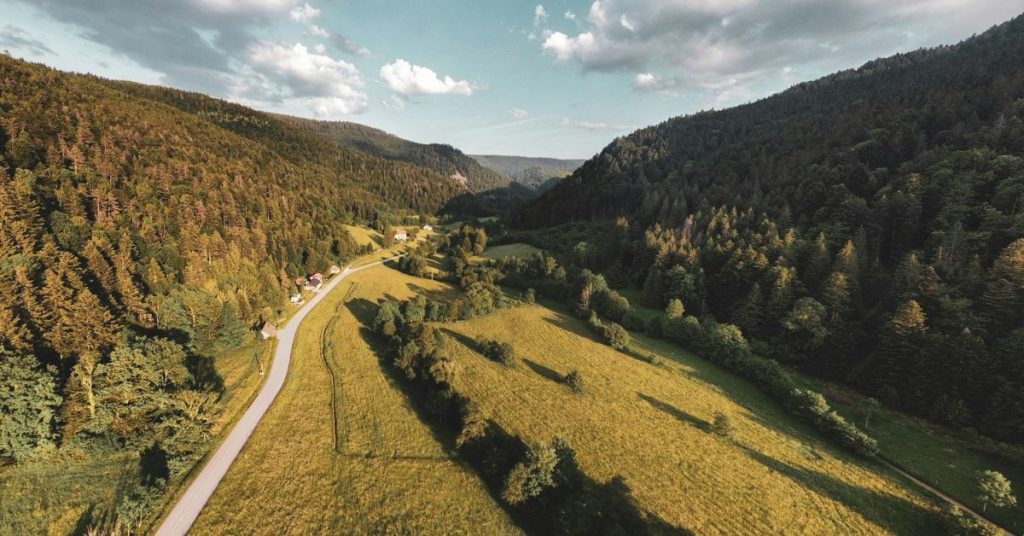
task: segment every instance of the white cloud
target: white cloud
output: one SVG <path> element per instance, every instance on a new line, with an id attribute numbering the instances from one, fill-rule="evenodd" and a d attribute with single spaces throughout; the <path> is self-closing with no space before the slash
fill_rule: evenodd
<path id="1" fill-rule="evenodd" d="M 577 16 L 573 11 L 569 10 L 568 10 L 564 13 L 564 17 L 568 20 L 572 21 L 576 21 L 577 20 Z"/>
<path id="2" fill-rule="evenodd" d="M 648 72 L 636 74 L 633 81 L 633 88 L 638 91 L 645 92 L 655 92 L 672 93 L 672 90 L 678 86 L 678 80 L 674 79 L 664 79 L 659 76 Z"/>
<path id="3" fill-rule="evenodd" d="M 636 32 L 637 29 L 635 25 L 629 18 L 627 14 L 622 14 L 620 18 L 620 23 L 622 27 L 632 32 Z"/>
<path id="4" fill-rule="evenodd" d="M 350 63 L 332 58 L 319 51 L 312 52 L 299 42 L 290 47 L 287 43 L 271 42 L 261 42 L 251 48 L 249 58 L 254 70 L 264 76 L 277 80 L 280 87 L 275 90 L 277 98 L 296 98 L 305 99 L 314 113 L 323 116 L 362 113 L 367 107 L 368 97 L 361 89 L 364 83 L 358 69 Z"/>
<path id="5" fill-rule="evenodd" d="M 273 14 L 282 14 L 286 12 L 296 4 L 295 0 L 191 0 L 190 3 L 204 10 L 217 13 L 230 14 L 252 13 Z"/>
<path id="6" fill-rule="evenodd" d="M 397 59 L 392 63 L 383 65 L 380 69 L 379 74 L 393 91 L 401 95 L 407 96 L 412 95 L 455 94 L 467 96 L 472 95 L 474 88 L 468 81 L 457 81 L 449 76 L 440 77 L 432 70 L 426 67 L 414 65 L 403 59 Z"/>
<path id="7" fill-rule="evenodd" d="M 536 27 L 547 21 L 548 15 L 543 5 L 539 4 L 535 6 L 534 12 L 534 16 L 533 25 Z"/>
<path id="8" fill-rule="evenodd" d="M 331 34 L 324 28 L 320 26 L 315 24 L 311 24 L 308 28 L 310 33 L 318 37 L 330 37 Z"/>
<path id="9" fill-rule="evenodd" d="M 857 65 L 873 58 L 931 43 L 948 42 L 970 34 L 950 32 L 956 27 L 984 28 L 982 21 L 997 22 L 1011 10 L 998 0 L 903 0 L 887 3 L 881 0 L 592 0 L 585 20 L 568 11 L 564 17 L 580 25 L 579 31 L 545 31 L 539 47 L 560 62 L 575 62 L 584 71 L 614 71 L 649 74 L 654 68 L 666 74 L 662 79 L 632 79 L 634 88 L 643 91 L 664 91 L 676 87 L 711 93 L 724 91 L 733 96 L 744 94 L 738 87 L 756 87 L 770 80 L 778 80 L 778 71 L 788 65 L 806 72 L 824 72 Z M 721 81 L 733 78 L 740 81 L 726 91 Z M 1024 0 L 1011 0 L 1018 14 Z"/>
<path id="10" fill-rule="evenodd" d="M 514 119 L 518 121 L 527 118 L 529 115 L 529 111 L 516 107 L 512 107 L 509 111 L 510 116 Z"/>
<path id="11" fill-rule="evenodd" d="M 297 6 L 290 11 L 289 15 L 291 19 L 299 22 L 308 23 L 320 16 L 321 11 L 307 3 L 301 6 Z"/>

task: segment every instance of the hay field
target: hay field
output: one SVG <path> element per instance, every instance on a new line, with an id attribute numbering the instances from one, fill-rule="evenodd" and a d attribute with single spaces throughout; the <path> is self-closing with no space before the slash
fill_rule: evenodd
<path id="1" fill-rule="evenodd" d="M 519 532 L 474 474 L 454 461 L 408 404 L 403 393 L 393 384 L 366 339 L 362 322 L 368 322 L 378 300 L 388 296 L 405 299 L 415 292 L 447 292 L 444 285 L 407 276 L 382 265 L 346 278 L 306 319 L 296 341 L 286 385 L 194 525 L 192 534 L 336 534 L 340 533 L 507 534 Z"/>
<path id="2" fill-rule="evenodd" d="M 469 321 L 442 325 L 453 335 L 452 354 L 461 366 L 456 388 L 479 404 L 508 432 L 533 442 L 549 441 L 555 436 L 566 438 L 576 451 L 584 472 L 601 483 L 621 474 L 632 489 L 640 507 L 671 524 L 702 534 L 934 534 L 933 506 L 883 469 L 854 459 L 821 440 L 812 430 L 794 420 L 752 385 L 669 344 L 644 337 L 633 339 L 636 351 L 661 355 L 667 362 L 654 366 L 592 340 L 584 322 L 539 305 L 514 308 Z M 513 342 L 521 360 L 511 369 L 484 358 L 466 345 L 479 336 Z M 737 430 L 732 441 L 708 432 L 708 425 L 718 410 L 730 416 Z M 582 372 L 585 391 L 577 396 L 556 379 L 573 369 Z"/>

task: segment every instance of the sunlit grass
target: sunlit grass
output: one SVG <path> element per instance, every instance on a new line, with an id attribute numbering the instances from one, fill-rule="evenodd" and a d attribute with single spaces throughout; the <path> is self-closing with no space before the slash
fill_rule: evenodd
<path id="1" fill-rule="evenodd" d="M 926 533 L 933 528 L 932 505 L 883 468 L 854 459 L 820 439 L 812 430 L 797 422 L 752 385 L 668 343 L 642 337 L 634 338 L 635 351 L 663 356 L 665 363 L 656 367 L 591 339 L 584 322 L 539 305 L 520 307 L 469 321 L 442 325 L 458 335 L 452 352 L 461 367 L 456 388 L 481 406 L 506 430 L 529 441 L 548 441 L 555 436 L 565 437 L 575 449 L 585 473 L 602 482 L 621 474 L 635 494 L 640 507 L 677 526 L 703 534 L 801 534 Z M 512 342 L 522 360 L 512 369 L 476 354 L 463 342 L 482 337 Z M 734 441 L 709 433 L 708 425 L 717 411 L 730 415 L 736 429 Z M 583 374 L 583 394 L 574 394 L 557 379 L 574 369 Z"/>
<path id="2" fill-rule="evenodd" d="M 343 533 L 492 534 L 513 533 L 518 531 L 473 473 L 459 465 L 434 437 L 430 428 L 421 422 L 398 387 L 392 383 L 367 340 L 363 324 L 374 311 L 376 302 L 384 297 L 405 298 L 416 292 L 452 292 L 443 284 L 409 277 L 389 267 L 374 267 L 345 279 L 306 319 L 297 337 L 287 383 L 193 527 L 193 534 L 332 534 Z M 338 426 L 335 446 L 335 421 Z"/>

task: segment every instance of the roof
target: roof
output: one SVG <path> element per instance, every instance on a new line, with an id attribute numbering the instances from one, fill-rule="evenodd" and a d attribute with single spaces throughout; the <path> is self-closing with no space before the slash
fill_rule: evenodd
<path id="1" fill-rule="evenodd" d="M 276 335 L 277 331 L 276 326 L 268 322 L 266 322 L 263 326 L 261 330 L 262 333 L 268 336 Z"/>

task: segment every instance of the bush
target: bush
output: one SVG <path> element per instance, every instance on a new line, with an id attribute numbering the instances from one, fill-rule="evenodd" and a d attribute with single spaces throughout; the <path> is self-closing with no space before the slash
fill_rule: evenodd
<path id="1" fill-rule="evenodd" d="M 645 356 L 642 359 L 646 362 L 653 365 L 660 365 L 664 362 L 661 357 L 653 353 L 650 353 Z"/>
<path id="2" fill-rule="evenodd" d="M 562 378 L 562 382 L 570 388 L 574 393 L 581 393 L 583 390 L 583 379 L 581 374 L 578 370 L 573 370 L 567 374 Z"/>
<path id="3" fill-rule="evenodd" d="M 627 331 L 621 326 L 615 323 L 611 323 L 603 327 L 603 335 L 607 343 L 613 348 L 617 350 L 622 350 L 626 348 L 630 340 L 630 337 Z"/>
<path id="4" fill-rule="evenodd" d="M 711 427 L 711 431 L 717 435 L 727 438 L 731 438 L 734 432 L 734 427 L 730 418 L 722 412 L 716 412 Z"/>
<path id="5" fill-rule="evenodd" d="M 526 303 L 530 304 L 534 304 L 536 301 L 536 296 L 534 288 L 527 288 L 525 292 L 525 298 Z"/>
<path id="6" fill-rule="evenodd" d="M 485 340 L 480 341 L 481 353 L 492 360 L 496 361 L 508 366 L 514 365 L 515 360 L 515 352 L 513 346 L 509 343 L 505 343 L 494 340 Z"/>
<path id="7" fill-rule="evenodd" d="M 631 311 L 622 318 L 622 324 L 627 330 L 634 331 L 643 331 L 646 329 L 647 325 L 642 317 L 634 311 Z"/>

